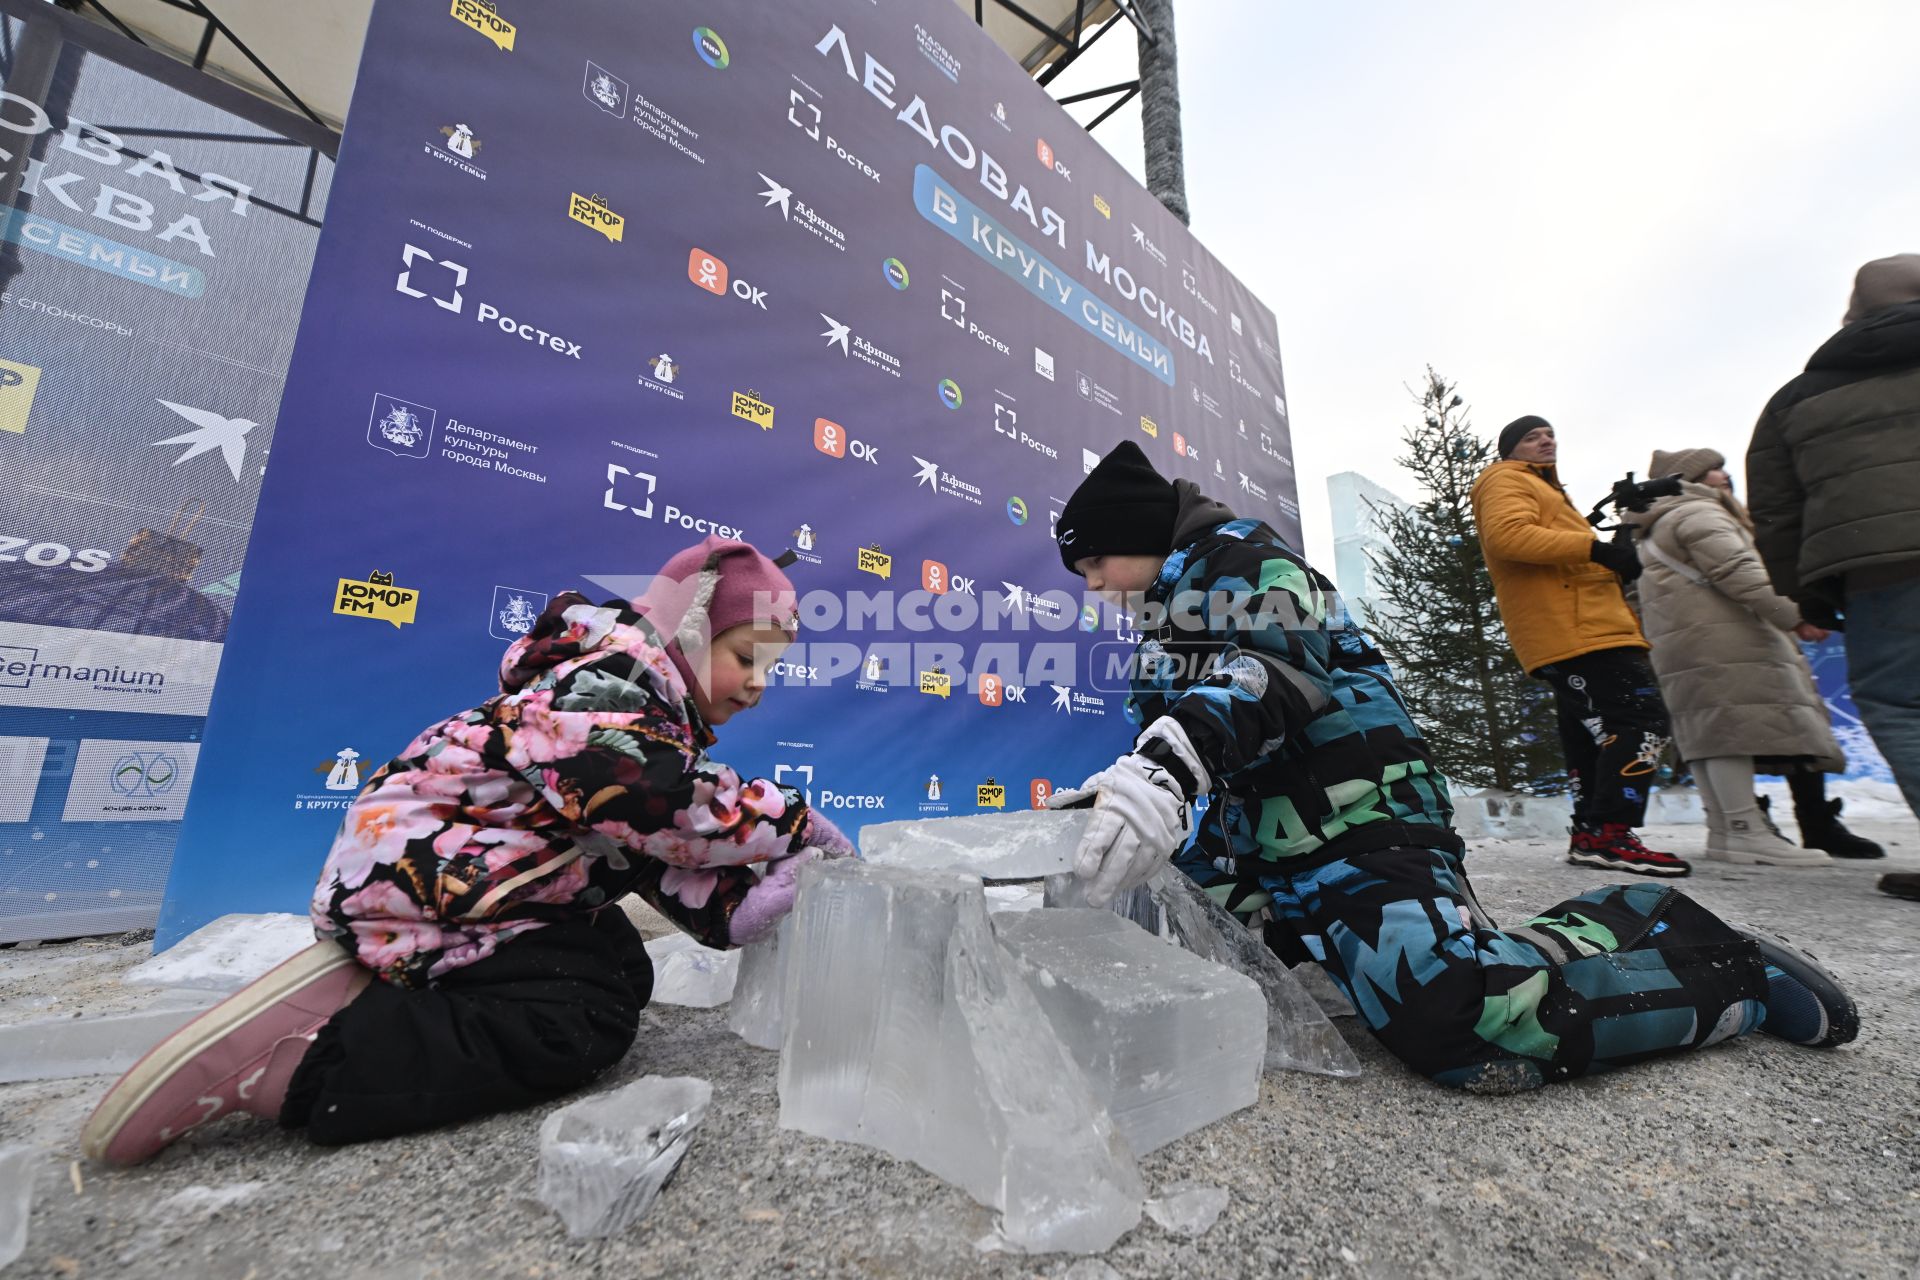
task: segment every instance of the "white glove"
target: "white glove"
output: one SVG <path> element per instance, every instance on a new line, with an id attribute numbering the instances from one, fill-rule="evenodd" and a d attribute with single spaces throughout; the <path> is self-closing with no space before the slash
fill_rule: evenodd
<path id="1" fill-rule="evenodd" d="M 1066 808 L 1092 798 L 1094 812 L 1075 854 L 1074 873 L 1087 884 L 1086 899 L 1094 907 L 1106 907 L 1117 894 L 1146 882 L 1192 834 L 1191 808 L 1176 779 L 1164 767 L 1133 752 L 1086 780 L 1079 788 L 1054 792 L 1046 802 L 1049 808 Z"/>

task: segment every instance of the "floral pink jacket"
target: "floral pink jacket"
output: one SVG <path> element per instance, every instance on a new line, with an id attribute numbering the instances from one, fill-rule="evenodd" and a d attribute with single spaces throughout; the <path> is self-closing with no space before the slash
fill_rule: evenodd
<path id="1" fill-rule="evenodd" d="M 352 804 L 332 847 L 309 909 L 320 937 L 337 938 L 367 967 L 398 986 L 419 986 L 488 955 L 508 939 L 551 921 L 592 911 L 636 891 L 707 946 L 728 947 L 730 915 L 757 878 L 749 864 L 783 858 L 803 847 L 810 814 L 800 794 L 762 779 L 746 779 L 704 754 L 714 738 L 690 700 L 684 681 L 648 621 L 621 605 L 595 606 L 576 593 L 556 596 L 527 636 L 511 645 L 501 665 L 501 696 L 428 728 L 376 774 Z"/>

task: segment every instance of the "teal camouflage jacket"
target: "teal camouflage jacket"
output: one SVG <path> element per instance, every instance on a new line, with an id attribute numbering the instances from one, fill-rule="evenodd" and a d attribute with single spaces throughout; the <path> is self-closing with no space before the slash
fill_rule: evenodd
<path id="1" fill-rule="evenodd" d="M 1175 482 L 1182 501 L 1172 553 L 1148 593 L 1129 682 L 1127 714 L 1139 725 L 1170 715 L 1180 723 L 1214 779 L 1212 797 L 1196 849 L 1246 882 L 1284 862 L 1288 872 L 1396 844 L 1459 851 L 1447 785 L 1399 696 L 1384 657 L 1348 615 L 1334 587 L 1263 522 L 1240 518 L 1186 481 Z"/>

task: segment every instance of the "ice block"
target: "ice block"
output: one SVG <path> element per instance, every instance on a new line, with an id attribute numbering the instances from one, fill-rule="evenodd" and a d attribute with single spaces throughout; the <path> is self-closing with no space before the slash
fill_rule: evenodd
<path id="1" fill-rule="evenodd" d="M 892 822 L 863 827 L 860 839 L 862 858 L 875 865 L 900 866 L 929 871 L 959 871 L 991 879 L 1037 879 L 1071 869 L 1073 855 L 1092 811 L 1088 810 L 1026 811 Z"/>
<path id="2" fill-rule="evenodd" d="M 315 937 L 312 921 L 305 915 L 279 913 L 254 915 L 236 914 L 221 916 L 167 949 L 127 971 L 122 980 L 127 984 L 212 991 L 225 994 L 237 991 L 313 944 Z"/>
<path id="3" fill-rule="evenodd" d="M 647 1076 L 619 1089 L 586 1098 L 556 1110 L 543 1121 L 539 1133 L 540 1167 L 535 1196 L 560 1216 L 574 1238 L 605 1237 L 624 1230 L 648 1210 L 685 1153 L 711 1099 L 711 1084 L 698 1078 Z"/>
<path id="4" fill-rule="evenodd" d="M 702 1008 L 718 1007 L 733 998 L 740 964 L 739 951 L 709 949 L 688 935 L 676 932 L 646 942 L 646 950 L 655 967 L 651 1002 Z"/>
<path id="5" fill-rule="evenodd" d="M 216 996 L 195 994 L 186 1002 L 171 1001 L 137 1012 L 81 1017 L 50 1018 L 0 1027 L 0 1084 L 120 1073 L 129 1068 L 158 1043 L 217 1002 Z"/>
<path id="6" fill-rule="evenodd" d="M 1356 1077 L 1362 1072 L 1357 1058 L 1327 1018 L 1320 1005 L 1262 940 L 1176 868 L 1166 867 L 1148 885 L 1162 913 L 1167 933 L 1188 951 L 1252 977 L 1262 989 L 1268 1008 L 1267 1067 L 1344 1077 Z"/>
<path id="7" fill-rule="evenodd" d="M 1092 1083 L 1095 1100 L 1104 1106 L 1137 1157 L 1256 1102 L 1266 1049 L 1268 1012 L 1260 987 L 1251 978 L 1167 944 L 1108 910 L 1064 908 L 997 917 L 996 934 L 1060 1037 Z"/>
<path id="8" fill-rule="evenodd" d="M 35 1181 L 42 1155 L 38 1149 L 27 1145 L 0 1146 L 0 1270 L 7 1267 L 24 1252 L 28 1237 L 28 1226 Z"/>
<path id="9" fill-rule="evenodd" d="M 994 940 L 980 881 L 972 876 L 841 860 L 804 867 L 785 958 L 784 1033 L 779 1076 L 780 1124 L 823 1137 L 862 1143 L 914 1162 L 1002 1212 L 1000 1234 L 1027 1251 L 1099 1252 L 1138 1223 L 1144 1192 L 1132 1155 L 1093 1096 L 1092 1086 Z M 1027 912 L 1001 918 L 1032 919 L 1049 913 Z"/>
<path id="10" fill-rule="evenodd" d="M 792 918 L 790 914 L 771 935 L 740 950 L 739 972 L 729 1012 L 729 1027 L 748 1043 L 762 1049 L 777 1050 L 781 1047 L 785 949 L 790 945 Z"/>

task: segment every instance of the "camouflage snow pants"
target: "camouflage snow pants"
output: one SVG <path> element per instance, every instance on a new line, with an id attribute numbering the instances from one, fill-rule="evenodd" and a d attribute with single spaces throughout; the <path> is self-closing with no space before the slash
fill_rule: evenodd
<path id="1" fill-rule="evenodd" d="M 1383 1044 L 1410 1067 L 1444 1086 L 1497 1091 L 1531 1088 L 1685 1049 L 1699 1048 L 1752 1030 L 1764 1014 L 1765 966 L 1755 945 L 1673 887 L 1652 883 L 1609 886 L 1575 897 L 1514 928 L 1498 929 L 1478 906 L 1456 854 L 1399 846 L 1289 874 L 1262 873 L 1260 894 L 1230 893 L 1227 904 L 1245 914 L 1262 897 L 1269 910 L 1268 938 L 1278 944 L 1295 943 L 1321 964 Z M 1221 873 L 1182 863 L 1204 886 Z"/>

